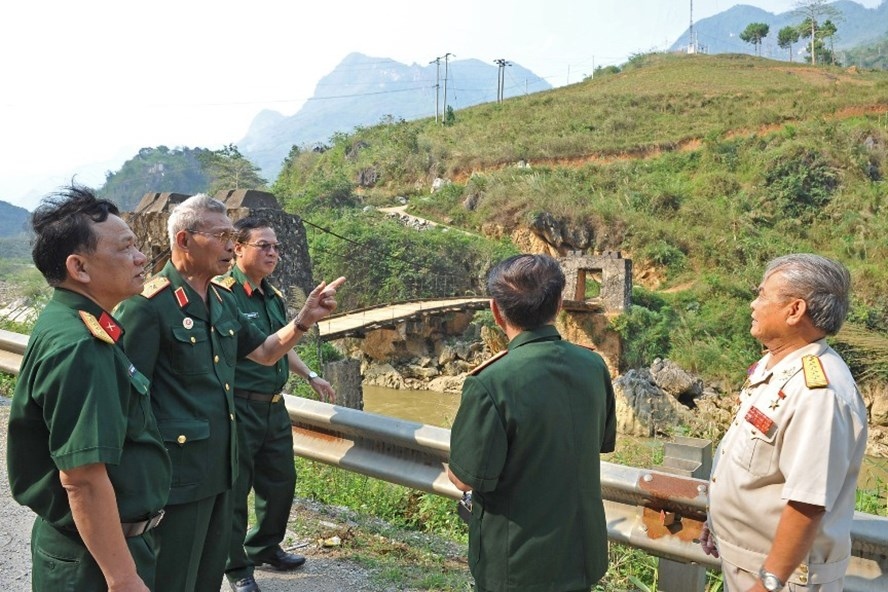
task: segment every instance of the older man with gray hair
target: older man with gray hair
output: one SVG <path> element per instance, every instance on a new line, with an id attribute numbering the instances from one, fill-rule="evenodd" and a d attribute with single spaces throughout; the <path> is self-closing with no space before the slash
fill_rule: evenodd
<path id="1" fill-rule="evenodd" d="M 740 393 L 740 407 L 734 421 L 719 446 L 711 478 L 709 524 L 700 537 L 705 552 L 721 557 L 725 588 L 730 592 L 773 592 L 787 587 L 791 590 L 841 591 L 851 552 L 850 530 L 854 512 L 856 483 L 867 439 L 867 412 L 852 375 L 842 358 L 827 344 L 825 337 L 839 332 L 849 308 L 850 274 L 841 263 L 813 254 L 791 254 L 769 262 L 753 303 L 751 333 L 767 350 L 763 358 L 749 368 L 748 377 Z"/>
<path id="2" fill-rule="evenodd" d="M 116 313 L 127 329 L 123 339 L 126 351 L 136 368 L 150 379 L 150 399 L 159 430 L 172 462 L 172 486 L 164 519 L 156 531 L 158 554 L 156 585 L 158 590 L 219 592 L 224 571 L 232 522 L 232 506 L 230 492 L 238 470 L 236 415 L 233 394 L 236 361 L 243 357 L 270 366 L 287 353 L 310 326 L 328 315 L 336 306 L 335 295 L 344 278 L 316 286 L 295 319 L 267 337 L 239 312 L 234 298 L 226 286 L 215 283 L 212 279 L 227 271 L 234 255 L 234 230 L 223 203 L 200 193 L 175 206 L 167 223 L 172 257 L 163 269 L 145 285 L 141 294 L 122 302 Z"/>

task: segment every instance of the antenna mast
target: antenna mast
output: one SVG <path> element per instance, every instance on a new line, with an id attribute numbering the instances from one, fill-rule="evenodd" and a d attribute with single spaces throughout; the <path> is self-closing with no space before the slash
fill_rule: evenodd
<path id="1" fill-rule="evenodd" d="M 689 38 L 688 53 L 696 53 L 696 44 L 694 40 L 694 34 L 693 25 L 694 27 L 693 18 L 693 0 L 690 0 L 690 17 L 689 34 Z"/>

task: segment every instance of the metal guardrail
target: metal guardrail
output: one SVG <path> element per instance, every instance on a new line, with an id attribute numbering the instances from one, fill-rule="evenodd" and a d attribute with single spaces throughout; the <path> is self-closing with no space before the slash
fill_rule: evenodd
<path id="1" fill-rule="evenodd" d="M 449 430 L 286 395 L 285 400 L 293 426 L 295 455 L 337 466 L 348 470 L 458 500 L 462 494 L 446 478 L 446 464 L 449 457 Z M 690 565 L 719 569 L 719 561 L 703 554 L 697 541 L 706 518 L 708 481 L 658 471 L 602 462 L 602 491 L 607 519 L 608 536 L 612 540 L 642 549 L 650 554 Z M 856 513 L 852 528 L 853 558 L 845 579 L 845 591 L 850 592 L 883 592 L 888 589 L 888 518 Z"/>
<path id="2" fill-rule="evenodd" d="M 29 336 L 16 333 L 5 330 L 0 330 L 0 371 L 15 375 L 17 375 L 22 361 L 22 357 L 28 342 Z"/>
<path id="3" fill-rule="evenodd" d="M 293 427 L 295 455 L 456 500 L 462 495 L 446 477 L 450 430 L 291 396 L 284 396 Z M 653 470 L 602 462 L 602 490 L 610 539 L 683 564 L 719 569 L 718 561 L 702 553 L 697 540 L 706 515 L 707 481 Z M 888 589 L 888 518 L 856 512 L 852 528 L 852 560 L 845 578 L 845 592 L 883 592 Z M 0 330 L 0 371 L 17 374 L 28 336 Z"/>

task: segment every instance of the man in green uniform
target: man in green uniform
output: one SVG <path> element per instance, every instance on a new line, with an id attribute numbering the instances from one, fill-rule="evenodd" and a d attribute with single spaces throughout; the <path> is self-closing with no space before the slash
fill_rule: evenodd
<path id="1" fill-rule="evenodd" d="M 335 291 L 345 278 L 315 287 L 295 320 L 267 337 L 239 312 L 231 292 L 211 279 L 227 271 L 233 257 L 233 228 L 223 203 L 200 193 L 174 207 L 167 222 L 172 258 L 140 294 L 121 303 L 117 315 L 128 328 L 124 341 L 135 366 L 151 379 L 151 400 L 158 427 L 172 459 L 172 488 L 164 522 L 157 530 L 158 552 L 157 589 L 181 592 L 199 591 L 218 592 L 224 572 L 232 524 L 230 491 L 237 476 L 238 463 L 233 386 L 237 359 L 246 356 L 261 364 L 271 365 L 285 355 L 305 331 L 335 308 Z"/>
<path id="2" fill-rule="evenodd" d="M 234 592 L 260 592 L 253 576 L 255 563 L 267 563 L 280 570 L 296 569 L 305 563 L 304 556 L 285 552 L 279 545 L 284 538 L 294 495 L 296 475 L 293 459 L 293 441 L 291 423 L 281 393 L 291 370 L 306 380 L 323 401 L 332 400 L 335 394 L 330 384 L 315 373 L 292 350 L 273 366 L 265 366 L 244 358 L 237 362 L 234 392 L 238 426 L 239 472 L 233 491 L 233 523 L 226 575 Z M 236 264 L 219 282 L 231 290 L 240 311 L 265 334 L 275 331 L 286 325 L 286 304 L 282 294 L 265 279 L 276 269 L 282 251 L 275 232 L 265 220 L 251 216 L 234 223 Z M 251 487 L 255 493 L 256 524 L 247 534 L 248 498 Z"/>
<path id="3" fill-rule="evenodd" d="M 87 187 L 72 186 L 44 201 L 32 216 L 34 263 L 55 291 L 37 321 L 25 352 L 10 411 L 7 465 L 12 496 L 38 513 L 31 533 L 33 591 L 143 591 L 155 589 L 154 527 L 160 522 L 170 486 L 170 463 L 150 408 L 147 379 L 134 368 L 119 342 L 124 330 L 108 311 L 143 288 L 145 257 L 135 246 L 135 236 L 111 202 L 97 199 Z"/>
<path id="4" fill-rule="evenodd" d="M 600 486 L 600 453 L 613 451 L 615 443 L 615 403 L 610 377 L 601 356 L 589 350 L 563 341 L 553 324 L 561 303 L 565 280 L 557 261 L 546 255 L 518 255 L 501 262 L 490 272 L 487 283 L 494 319 L 509 338 L 508 350 L 476 369 L 464 382 L 461 404 L 452 427 L 449 478 L 461 491 L 472 491 L 468 562 L 479 592 L 552 592 L 589 591 L 607 570 L 607 533 Z"/>

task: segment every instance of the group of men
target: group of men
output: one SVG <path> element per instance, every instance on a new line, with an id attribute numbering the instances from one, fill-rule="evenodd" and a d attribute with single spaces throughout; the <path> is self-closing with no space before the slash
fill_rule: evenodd
<path id="1" fill-rule="evenodd" d="M 224 572 L 235 592 L 257 592 L 252 568 L 259 562 L 290 570 L 305 560 L 280 548 L 295 483 L 289 422 L 279 394 L 290 370 L 307 379 L 322 398 L 333 397 L 332 389 L 291 351 L 298 338 L 335 308 L 335 293 L 345 278 L 316 286 L 293 321 L 287 323 L 282 295 L 267 281 L 281 251 L 273 228 L 251 217 L 232 224 L 222 203 L 200 194 L 173 208 L 168 226 L 172 257 L 163 270 L 143 286 L 146 260 L 114 205 L 75 186 L 34 212 L 34 261 L 55 291 L 34 329 L 24 359 L 10 414 L 8 465 L 13 496 L 38 514 L 32 533 L 33 590 L 56 590 L 75 581 L 77 590 L 218 590 Z M 452 427 L 449 478 L 459 490 L 472 491 L 468 562 L 479 592 L 575 592 L 591 590 L 607 571 L 607 528 L 601 493 L 600 454 L 614 451 L 616 434 L 615 398 L 608 369 L 598 353 L 564 341 L 554 326 L 566 280 L 557 261 L 545 255 L 515 255 L 494 266 L 486 280 L 494 319 L 509 338 L 508 349 L 474 370 L 465 382 L 460 406 Z M 752 304 L 752 335 L 768 350 L 749 370 L 734 421 L 718 448 L 711 480 L 709 521 L 699 540 L 705 552 L 721 557 L 725 588 L 728 592 L 840 591 L 848 564 L 856 482 L 867 438 L 867 412 L 848 367 L 824 339 L 840 329 L 849 307 L 850 276 L 842 264 L 816 255 L 796 253 L 770 262 Z M 255 489 L 258 524 L 247 534 L 247 494 Z"/>
<path id="2" fill-rule="evenodd" d="M 610 377 L 599 355 L 563 341 L 553 325 L 561 304 L 564 276 L 556 261 L 544 255 L 517 255 L 497 265 L 487 277 L 493 317 L 509 338 L 507 351 L 472 371 L 464 384 L 461 403 L 452 427 L 449 476 L 456 488 L 471 493 L 468 562 L 479 592 L 577 592 L 590 590 L 607 570 L 607 534 L 601 494 L 599 454 L 615 449 L 615 404 Z M 850 530 L 854 511 L 856 483 L 867 440 L 867 410 L 846 363 L 824 340 L 839 331 L 849 308 L 850 275 L 841 263 L 813 254 L 792 254 L 770 261 L 753 300 L 751 335 L 766 348 L 765 356 L 749 368 L 735 419 L 718 448 L 711 478 L 709 520 L 699 539 L 704 552 L 721 558 L 724 586 L 727 592 L 841 591 L 851 552 Z"/>
<path id="3" fill-rule="evenodd" d="M 235 592 L 257 592 L 253 566 L 265 562 L 279 569 L 296 569 L 306 560 L 281 548 L 295 485 L 290 425 L 280 392 L 291 370 L 308 380 L 321 397 L 332 398 L 332 388 L 301 361 L 292 349 L 300 337 L 336 307 L 335 295 L 345 278 L 316 286 L 295 318 L 287 323 L 284 299 L 265 279 L 274 270 L 280 250 L 273 230 L 262 220 L 246 219 L 233 226 L 223 203 L 200 193 L 175 206 L 168 219 L 171 259 L 155 277 L 145 283 L 146 257 L 137 249 L 136 238 L 112 202 L 97 198 L 88 188 L 73 186 L 43 201 L 32 217 L 34 262 L 55 291 L 36 323 L 25 352 L 10 414 L 7 464 L 13 496 L 38 514 L 32 532 L 32 589 L 37 590 L 157 590 L 218 592 L 224 573 Z M 257 524 L 247 535 L 247 497 L 251 488 L 256 491 Z"/>

